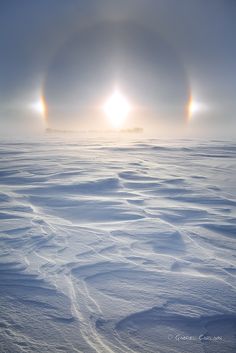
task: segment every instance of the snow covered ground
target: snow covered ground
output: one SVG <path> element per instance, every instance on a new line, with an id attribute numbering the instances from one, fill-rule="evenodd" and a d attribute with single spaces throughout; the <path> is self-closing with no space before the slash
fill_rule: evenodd
<path id="1" fill-rule="evenodd" d="M 102 353 L 230 353 L 236 350 L 236 266 L 235 250 L 236 220 L 236 182 L 236 143 L 220 141 L 192 141 L 184 140 L 168 141 L 121 136 L 98 138 L 50 135 L 37 141 L 12 141 L 5 139 L 0 143 L 0 200 L 1 204 L 0 221 L 1 234 L 0 243 L 0 353 L 32 352 L 49 353 L 65 352 Z"/>

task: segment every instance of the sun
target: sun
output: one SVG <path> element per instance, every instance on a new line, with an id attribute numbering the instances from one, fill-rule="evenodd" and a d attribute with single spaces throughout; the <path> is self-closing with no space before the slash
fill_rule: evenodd
<path id="1" fill-rule="evenodd" d="M 127 118 L 128 115 L 131 110 L 131 107 L 127 99 L 117 90 L 115 90 L 105 103 L 103 107 L 103 110 L 108 118 L 110 123 L 111 124 L 113 128 L 121 128 Z"/>

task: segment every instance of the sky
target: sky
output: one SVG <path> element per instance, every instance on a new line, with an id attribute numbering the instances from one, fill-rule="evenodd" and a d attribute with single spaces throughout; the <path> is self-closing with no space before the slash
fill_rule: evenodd
<path id="1" fill-rule="evenodd" d="M 236 102 L 235 98 L 236 86 L 236 0 L 226 0 L 80 0 L 0 0 L 0 130 L 20 132 L 25 130 L 40 131 L 48 127 L 58 129 L 110 129 L 101 107 L 114 90 L 119 89 L 131 103 L 132 109 L 124 128 L 140 127 L 153 132 L 157 135 L 171 133 L 178 135 L 227 137 L 234 138 L 236 129 Z"/>

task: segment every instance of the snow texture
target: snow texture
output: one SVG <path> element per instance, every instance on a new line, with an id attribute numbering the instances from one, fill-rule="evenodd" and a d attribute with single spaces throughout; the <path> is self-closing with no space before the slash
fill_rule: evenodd
<path id="1" fill-rule="evenodd" d="M 0 225 L 1 231 L 0 246 L 0 353 L 27 353 L 31 352 L 50 353 L 191 353 L 234 353 L 236 348 L 236 294 L 235 239 L 236 231 L 235 164 L 236 146 L 233 142 L 188 140 L 170 141 L 116 137 L 97 138 L 48 136 L 37 141 L 21 141 L 15 142 L 5 139 L 0 143 Z"/>

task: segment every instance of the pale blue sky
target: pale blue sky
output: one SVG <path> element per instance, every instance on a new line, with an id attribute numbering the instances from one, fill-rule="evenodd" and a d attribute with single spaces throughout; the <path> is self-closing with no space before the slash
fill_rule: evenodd
<path id="1" fill-rule="evenodd" d="M 0 7 L 0 122 L 2 129 L 10 123 L 13 127 L 19 124 L 34 124 L 34 113 L 28 109 L 28 105 L 35 100 L 42 88 L 47 100 L 51 122 L 61 118 L 65 115 L 79 115 L 83 108 L 94 102 L 107 93 L 115 80 L 119 82 L 133 99 L 141 105 L 149 106 L 152 110 L 164 115 L 171 121 L 177 120 L 190 89 L 194 98 L 205 107 L 194 122 L 197 130 L 233 135 L 235 130 L 236 54 L 236 2 L 232 0 L 130 0 L 123 1 L 101 0 L 40 0 L 1 0 Z"/>

